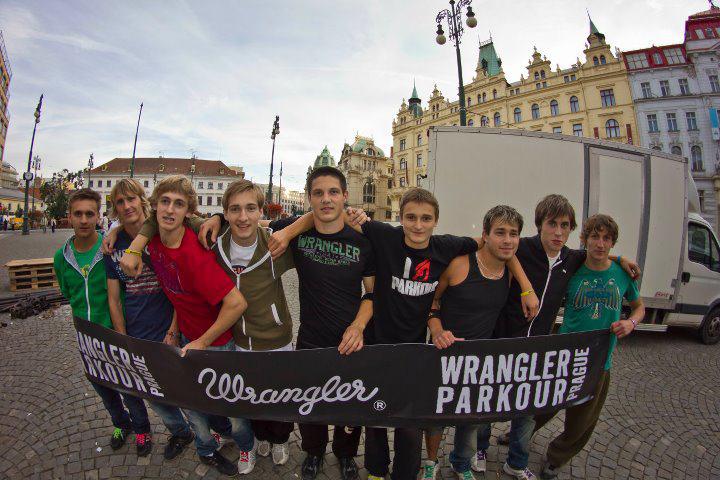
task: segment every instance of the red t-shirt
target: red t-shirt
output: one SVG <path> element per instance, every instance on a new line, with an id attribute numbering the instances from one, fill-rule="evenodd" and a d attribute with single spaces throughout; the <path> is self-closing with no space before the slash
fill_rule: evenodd
<path id="1" fill-rule="evenodd" d="M 165 293 L 177 312 L 177 319 L 180 331 L 191 342 L 204 334 L 216 320 L 220 310 L 220 302 L 234 287 L 233 283 L 217 263 L 213 252 L 204 249 L 191 229 L 185 226 L 185 232 L 179 248 L 169 248 L 162 244 L 159 235 L 155 235 L 148 246 L 153 268 Z M 213 346 L 226 345 L 233 337 L 230 328 L 217 338 Z"/>

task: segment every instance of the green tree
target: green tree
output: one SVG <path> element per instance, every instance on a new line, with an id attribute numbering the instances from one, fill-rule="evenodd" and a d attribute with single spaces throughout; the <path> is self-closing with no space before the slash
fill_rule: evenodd
<path id="1" fill-rule="evenodd" d="M 46 205 L 46 212 L 52 218 L 60 219 L 67 216 L 68 204 L 68 200 L 71 188 L 77 188 L 82 186 L 82 171 L 72 172 L 66 169 L 59 172 L 53 173 L 52 179 L 44 183 L 40 189 L 40 194 L 43 201 Z"/>

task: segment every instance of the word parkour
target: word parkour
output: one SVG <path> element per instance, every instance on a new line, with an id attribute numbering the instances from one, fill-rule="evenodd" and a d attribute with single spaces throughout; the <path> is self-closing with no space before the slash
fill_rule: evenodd
<path id="1" fill-rule="evenodd" d="M 129 337 L 76 317 L 77 340 L 86 375 L 92 381 L 135 396 L 206 413 L 233 417 L 307 423 L 401 427 L 442 426 L 507 420 L 519 415 L 531 415 L 559 410 L 589 400 L 604 367 L 608 352 L 610 331 L 599 331 L 539 337 L 456 342 L 450 349 L 440 350 L 431 345 L 417 344 L 367 346 L 348 356 L 340 355 L 336 348 L 277 352 L 188 351 L 183 358 L 176 347 Z"/>

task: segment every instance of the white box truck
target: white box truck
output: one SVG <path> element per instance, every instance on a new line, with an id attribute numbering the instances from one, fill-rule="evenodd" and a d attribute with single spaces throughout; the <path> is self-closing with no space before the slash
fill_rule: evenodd
<path id="1" fill-rule="evenodd" d="M 594 213 L 610 214 L 619 224 L 620 236 L 613 252 L 635 259 L 644 272 L 638 284 L 647 312 L 642 328 L 664 330 L 670 325 L 696 328 L 702 341 L 709 344 L 720 341 L 720 252 L 716 235 L 711 225 L 700 216 L 698 195 L 685 158 L 639 147 L 585 138 L 519 130 L 446 126 L 430 128 L 429 161 L 425 186 L 436 195 L 441 205 L 438 232 L 466 235 L 481 235 L 483 214 L 494 205 L 507 204 L 517 209 L 526 219 L 523 235 L 535 235 L 534 208 L 539 200 L 549 193 L 561 193 L 574 205 L 579 224 Z M 580 249 L 579 228 L 570 235 L 568 246 Z"/>

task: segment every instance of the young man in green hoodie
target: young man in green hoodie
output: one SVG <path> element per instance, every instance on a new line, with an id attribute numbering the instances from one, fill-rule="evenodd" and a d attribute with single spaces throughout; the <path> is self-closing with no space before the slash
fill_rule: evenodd
<path id="1" fill-rule="evenodd" d="M 69 199 L 70 222 L 75 234 L 54 254 L 54 267 L 61 292 L 68 300 L 71 306 L 73 315 L 103 326 L 107 328 L 113 328 L 108 306 L 107 285 L 105 265 L 100 247 L 102 239 L 95 228 L 98 222 L 101 198 L 97 192 L 86 188 L 74 192 Z M 109 444 L 114 451 L 121 448 L 131 430 L 136 434 L 136 439 L 143 439 L 151 431 L 146 409 L 142 400 L 130 395 L 122 395 L 113 389 L 91 382 L 93 387 L 101 398 L 110 416 L 115 427 Z M 129 411 L 124 409 L 123 400 Z"/>

